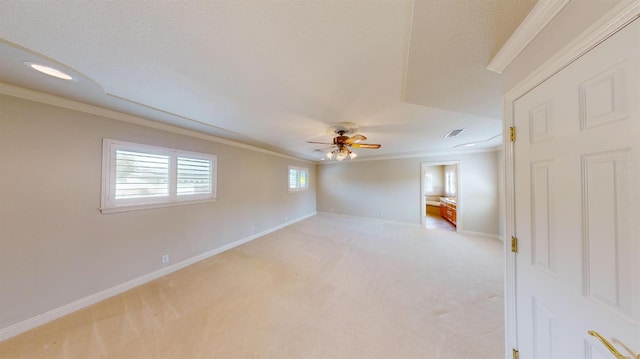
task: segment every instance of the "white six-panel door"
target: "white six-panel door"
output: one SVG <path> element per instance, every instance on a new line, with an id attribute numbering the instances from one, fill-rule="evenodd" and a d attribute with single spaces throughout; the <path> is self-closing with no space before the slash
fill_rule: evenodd
<path id="1" fill-rule="evenodd" d="M 538 358 L 615 358 L 608 349 L 587 331 L 597 331 L 624 355 L 635 359 L 640 352 L 640 74 L 640 21 L 635 21 L 514 102 L 514 122 L 518 136 L 514 144 L 515 232 L 519 240 L 519 251 L 516 257 L 517 340 L 521 359 Z"/>

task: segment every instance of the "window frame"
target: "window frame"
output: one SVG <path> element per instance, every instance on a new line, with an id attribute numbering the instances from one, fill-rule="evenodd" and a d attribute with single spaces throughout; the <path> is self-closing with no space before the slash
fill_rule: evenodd
<path id="1" fill-rule="evenodd" d="M 217 194 L 217 155 L 143 144 L 103 138 L 102 169 L 101 204 L 100 209 L 101 213 L 109 213 L 154 208 L 158 208 L 179 205 L 211 202 L 216 200 Z M 123 199 L 116 199 L 116 154 L 118 150 L 137 152 L 144 154 L 169 156 L 169 173 L 168 180 L 169 194 L 165 196 L 154 196 Z M 195 194 L 177 194 L 178 184 L 178 172 L 177 165 L 178 157 L 191 159 L 206 160 L 211 162 L 211 170 L 210 174 L 211 192 Z"/>
<path id="2" fill-rule="evenodd" d="M 287 176 L 287 180 L 288 192 L 297 192 L 304 191 L 309 189 L 309 169 L 304 167 L 294 166 L 288 166 Z M 291 187 L 291 171 L 294 170 L 298 172 L 297 177 L 297 187 Z M 301 173 L 305 173 L 306 183 L 303 188 L 300 184 Z"/>

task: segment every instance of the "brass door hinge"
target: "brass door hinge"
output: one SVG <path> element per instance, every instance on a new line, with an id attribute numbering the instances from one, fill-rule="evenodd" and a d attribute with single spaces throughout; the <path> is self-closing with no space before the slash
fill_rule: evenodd
<path id="1" fill-rule="evenodd" d="M 512 358 L 515 359 L 519 359 L 519 351 L 514 348 L 512 351 Z"/>
<path id="2" fill-rule="evenodd" d="M 515 127 L 510 127 L 509 130 L 510 141 L 513 142 L 515 142 L 516 138 L 516 131 Z"/>
<path id="3" fill-rule="evenodd" d="M 517 253 L 518 251 L 518 241 L 517 237 L 513 236 L 511 238 L 511 250 L 513 253 Z"/>

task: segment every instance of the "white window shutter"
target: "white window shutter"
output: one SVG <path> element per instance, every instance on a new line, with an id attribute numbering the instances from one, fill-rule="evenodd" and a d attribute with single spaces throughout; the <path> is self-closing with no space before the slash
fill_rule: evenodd
<path id="1" fill-rule="evenodd" d="M 163 155 L 158 155 L 122 150 L 116 150 L 115 177 L 115 199 L 139 198 L 146 197 L 169 196 L 169 156 Z"/>
<path id="2" fill-rule="evenodd" d="M 177 196 L 187 195 L 212 193 L 212 160 L 183 157 L 177 157 Z"/>

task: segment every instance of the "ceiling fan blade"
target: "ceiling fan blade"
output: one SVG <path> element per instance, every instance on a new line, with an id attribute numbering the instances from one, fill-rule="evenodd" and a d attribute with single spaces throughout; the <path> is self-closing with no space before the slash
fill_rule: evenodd
<path id="1" fill-rule="evenodd" d="M 307 142 L 307 143 L 316 144 L 320 144 L 333 145 L 333 143 L 322 142 L 308 141 Z"/>
<path id="2" fill-rule="evenodd" d="M 326 152 L 333 149 L 334 148 L 336 147 L 334 146 L 329 146 L 329 147 L 318 149 L 316 149 L 312 152 Z"/>
<path id="3" fill-rule="evenodd" d="M 351 144 L 366 140 L 368 138 L 365 136 L 360 134 L 356 134 L 345 141 L 345 143 L 350 144 Z"/>
<path id="4" fill-rule="evenodd" d="M 359 148 L 374 149 L 378 149 L 382 146 L 379 144 L 370 144 L 356 143 L 349 145 L 354 148 Z"/>

